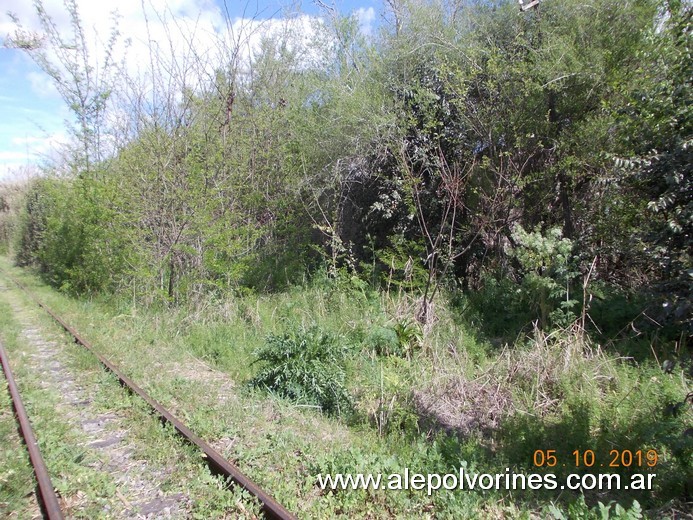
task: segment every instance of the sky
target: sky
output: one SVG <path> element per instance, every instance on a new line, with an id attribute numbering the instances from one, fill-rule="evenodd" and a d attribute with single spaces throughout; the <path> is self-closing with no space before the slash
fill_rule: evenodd
<path id="1" fill-rule="evenodd" d="M 111 14 L 117 10 L 120 35 L 117 53 L 126 52 L 128 72 L 136 74 L 147 66 L 149 58 L 149 41 L 168 41 L 166 30 L 172 27 L 195 34 L 195 44 L 203 49 L 210 44 L 206 36 L 226 30 L 222 13 L 226 10 L 238 34 L 254 29 L 247 42 L 250 47 L 257 41 L 258 27 L 269 31 L 285 22 L 287 7 L 300 10 L 301 16 L 294 15 L 300 28 L 309 27 L 312 20 L 325 14 L 314 0 L 294 1 L 226 0 L 76 0 L 86 34 L 97 58 L 112 28 Z M 15 26 L 9 14 L 15 15 L 25 30 L 37 31 L 41 28 L 32 2 L 28 0 L 4 0 L 0 20 L 0 161 L 0 181 L 23 176 L 35 165 L 55 154 L 61 143 L 67 140 L 65 121 L 71 118 L 71 114 L 48 76 L 21 50 L 9 48 L 4 45 L 6 38 L 14 33 Z M 361 30 L 368 34 L 378 25 L 382 8 L 382 0 L 324 0 L 324 4 L 332 6 L 343 14 L 354 14 L 358 17 Z M 42 0 L 46 12 L 50 15 L 59 31 L 69 34 L 69 17 L 61 0 Z"/>

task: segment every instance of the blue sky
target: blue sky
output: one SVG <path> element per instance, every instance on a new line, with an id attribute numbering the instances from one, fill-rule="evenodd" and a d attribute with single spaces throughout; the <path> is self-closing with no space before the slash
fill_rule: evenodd
<path id="1" fill-rule="evenodd" d="M 36 164 L 53 153 L 66 138 L 65 121 L 71 117 L 69 111 L 46 75 L 21 51 L 1 46 L 0 54 L 0 180 L 15 176 L 27 165 Z M 128 37 L 144 46 L 142 33 L 145 23 L 140 0 L 78 0 L 79 9 L 87 33 L 105 41 L 110 25 L 110 13 L 116 8 L 121 18 L 119 25 L 123 40 Z M 167 11 L 178 20 L 186 20 L 199 23 L 219 24 L 219 11 L 225 4 L 220 0 L 146 0 L 145 3 L 158 12 Z M 244 1 L 226 0 L 226 8 L 232 18 L 280 19 L 287 5 L 299 6 L 301 12 L 313 16 L 321 15 L 321 9 L 311 0 L 300 3 L 285 1 Z M 382 8 L 382 0 L 325 0 L 324 4 L 333 5 L 344 14 L 357 13 L 365 31 L 378 25 Z M 26 29 L 37 31 L 40 27 L 29 0 L 5 0 L 0 18 L 0 38 L 5 39 L 15 28 L 6 12 L 15 13 Z M 53 17 L 59 28 L 68 28 L 68 18 L 60 0 L 43 0 L 46 9 Z M 154 33 L 160 29 L 155 25 L 162 23 L 150 14 L 146 22 Z M 136 44 L 127 51 L 129 61 L 137 60 Z"/>

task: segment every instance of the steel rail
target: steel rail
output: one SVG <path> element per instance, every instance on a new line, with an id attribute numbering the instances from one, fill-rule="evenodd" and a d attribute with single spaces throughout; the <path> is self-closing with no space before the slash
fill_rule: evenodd
<path id="1" fill-rule="evenodd" d="M 148 394 L 133 381 L 122 373 L 117 367 L 97 352 L 89 342 L 85 339 L 72 327 L 41 301 L 19 281 L 9 274 L 5 273 L 20 288 L 41 308 L 45 311 L 67 332 L 73 337 L 75 341 L 93 354 L 106 369 L 117 377 L 121 385 L 144 400 L 156 413 L 161 421 L 172 425 L 179 434 L 202 451 L 206 463 L 213 474 L 223 475 L 247 491 L 258 499 L 262 505 L 261 510 L 267 519 L 274 520 L 296 520 L 295 516 L 280 504 L 270 495 L 264 491 L 237 467 L 226 459 L 212 447 L 194 433 L 162 405 Z"/>
<path id="2" fill-rule="evenodd" d="M 52 520 L 63 520 L 63 515 L 45 463 L 42 457 L 17 386 L 12 373 L 7 354 L 1 342 L 0 344 L 0 361 L 2 365 L 19 428 L 27 448 L 36 479 L 38 491 L 37 497 L 45 519 Z"/>

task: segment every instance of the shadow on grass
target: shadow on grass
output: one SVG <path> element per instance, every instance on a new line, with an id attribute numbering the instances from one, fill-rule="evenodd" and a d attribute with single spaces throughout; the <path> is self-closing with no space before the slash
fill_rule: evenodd
<path id="1" fill-rule="evenodd" d="M 687 352 L 680 347 L 686 343 L 681 328 L 671 324 L 664 324 L 660 311 L 662 306 L 661 298 L 645 288 L 638 293 L 628 293 L 604 286 L 595 288 L 587 310 L 586 331 L 592 343 L 600 345 L 608 351 L 618 356 L 631 358 L 638 363 L 654 360 L 653 351 L 660 362 L 676 356 L 674 351 L 679 347 L 678 356 L 691 357 L 690 344 Z M 459 314 L 459 320 L 478 332 L 478 338 L 497 348 L 515 344 L 518 338 L 530 335 L 539 317 L 531 302 L 525 301 L 518 290 L 518 285 L 510 279 L 489 280 L 482 289 L 474 293 L 453 297 L 452 304 Z M 582 310 L 575 307 L 574 312 L 579 316 Z"/>
<path id="2" fill-rule="evenodd" d="M 690 500 L 688 487 L 692 478 L 693 438 L 684 434 L 685 424 L 681 417 L 655 417 L 644 411 L 633 418 L 618 417 L 618 413 L 595 424 L 598 411 L 595 405 L 583 402 L 570 405 L 561 416 L 550 420 L 519 414 L 509 418 L 498 431 L 492 451 L 480 449 L 470 452 L 470 444 L 451 438 L 437 443 L 446 465 L 452 466 L 460 460 L 474 460 L 478 471 L 504 472 L 506 467 L 514 472 L 556 475 L 557 488 L 552 490 L 531 490 L 510 492 L 512 499 L 536 510 L 555 500 L 565 506 L 579 504 L 583 496 L 588 508 L 612 501 L 628 509 L 636 499 L 644 509 L 659 507 L 671 500 Z M 581 476 L 605 474 L 618 475 L 622 488 L 607 490 L 590 489 L 576 490 L 560 489 L 570 474 Z M 635 489 L 635 474 L 644 474 L 643 484 L 647 483 L 649 473 L 656 474 L 652 479 L 654 489 Z M 584 483 L 590 487 L 597 479 L 587 476 Z M 648 460 L 648 450 L 657 450 L 656 465 L 651 451 Z"/>

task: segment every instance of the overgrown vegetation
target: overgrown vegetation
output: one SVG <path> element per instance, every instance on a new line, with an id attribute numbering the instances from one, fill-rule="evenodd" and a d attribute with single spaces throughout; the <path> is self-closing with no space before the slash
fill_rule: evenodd
<path id="1" fill-rule="evenodd" d="M 77 23 L 72 34 L 41 39 L 20 30 L 5 43 L 28 52 L 60 85 L 68 103 L 78 91 L 90 96 L 70 105 L 76 115 L 72 153 L 27 187 L 3 186 L 0 195 L 0 246 L 22 266 L 35 268 L 46 282 L 73 296 L 96 298 L 117 316 L 142 316 L 144 328 L 169 322 L 183 348 L 242 381 L 311 413 L 314 407 L 356 431 L 373 433 L 371 452 L 362 445 L 306 457 L 310 471 L 397 471 L 417 465 L 422 472 L 455 472 L 460 466 L 501 473 L 507 467 L 533 473 L 532 453 L 553 448 L 564 461 L 576 450 L 658 450 L 657 488 L 646 493 L 626 492 L 522 495 L 442 493 L 431 498 L 363 492 L 341 493 L 316 499 L 315 514 L 422 513 L 453 517 L 534 512 L 556 517 L 621 518 L 671 514 L 689 507 L 693 488 L 691 406 L 693 311 L 691 125 L 691 5 L 673 0 L 549 0 L 524 13 L 513 3 L 389 0 L 377 36 L 361 34 L 355 17 L 341 18 L 328 8 L 309 28 L 287 21 L 280 31 L 268 32 L 254 55 L 247 56 L 220 37 L 213 52 L 165 57 L 151 50 L 151 76 L 170 74 L 169 58 L 186 64 L 187 73 L 143 90 L 142 82 L 115 74 L 89 75 L 89 62 L 52 61 L 51 45 L 85 45 Z M 108 124 L 108 110 L 118 110 L 126 122 L 116 127 Z M 642 468 L 619 466 L 614 471 L 627 476 Z M 310 30 L 312 44 L 296 36 Z M 117 47 L 116 29 L 108 49 Z"/>
<path id="2" fill-rule="evenodd" d="M 344 348 L 337 345 L 334 339 L 327 335 L 312 329 L 307 331 L 286 333 L 282 336 L 269 336 L 265 345 L 256 352 L 257 360 L 263 363 L 263 367 L 250 382 L 253 387 L 262 388 L 301 404 L 316 405 L 324 412 L 340 414 L 349 412 L 351 399 L 344 385 L 345 373 L 343 365 L 346 352 Z"/>

